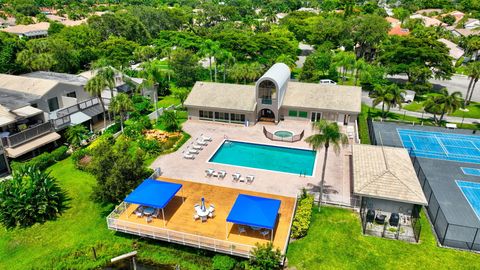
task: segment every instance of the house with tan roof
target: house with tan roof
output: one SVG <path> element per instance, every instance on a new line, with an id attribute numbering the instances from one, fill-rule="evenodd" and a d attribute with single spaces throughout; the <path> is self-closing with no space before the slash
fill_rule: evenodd
<path id="1" fill-rule="evenodd" d="M 428 17 L 420 14 L 414 14 L 410 16 L 410 19 L 418 19 L 422 21 L 424 25 L 428 27 L 435 26 L 441 26 L 445 24 L 439 20 L 435 18 Z"/>
<path id="2" fill-rule="evenodd" d="M 449 54 L 455 61 L 461 58 L 465 53 L 465 51 L 460 47 L 456 44 L 446 39 L 442 38 L 437 41 L 439 41 L 446 45 L 449 50 Z"/>
<path id="3" fill-rule="evenodd" d="M 0 30 L 1 31 L 18 35 L 20 37 L 36 38 L 45 37 L 48 35 L 48 31 L 50 24 L 51 23 L 45 22 L 39 22 L 41 23 L 37 23 L 28 25 L 17 25 L 5 28 Z"/>
<path id="4" fill-rule="evenodd" d="M 293 120 L 314 121 L 325 119 L 347 125 L 353 125 L 361 109 L 361 87 L 297 82 L 290 81 L 290 69 L 284 63 L 276 63 L 254 85 L 250 85 L 204 82 L 196 82 L 184 104 L 188 111 L 189 119 L 196 119 L 249 125 L 262 121 L 277 123 L 283 120 Z"/>

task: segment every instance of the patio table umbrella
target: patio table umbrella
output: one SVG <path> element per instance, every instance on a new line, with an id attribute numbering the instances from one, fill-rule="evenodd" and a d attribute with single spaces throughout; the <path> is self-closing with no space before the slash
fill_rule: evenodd
<path id="1" fill-rule="evenodd" d="M 206 211 L 205 201 L 204 197 L 202 197 L 201 202 L 201 207 L 202 211 Z"/>

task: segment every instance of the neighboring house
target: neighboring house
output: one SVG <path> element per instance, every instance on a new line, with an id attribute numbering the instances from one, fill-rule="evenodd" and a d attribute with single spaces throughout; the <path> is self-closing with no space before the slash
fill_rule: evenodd
<path id="1" fill-rule="evenodd" d="M 0 17 L 0 28 L 5 28 L 13 26 L 17 25 L 16 24 L 16 19 L 13 17 L 8 17 L 5 19 L 4 19 Z"/>
<path id="2" fill-rule="evenodd" d="M 424 25 L 428 27 L 435 26 L 441 26 L 445 24 L 440 21 L 440 20 L 433 18 L 428 17 L 420 14 L 414 14 L 410 16 L 410 19 L 418 19 L 422 20 Z"/>
<path id="3" fill-rule="evenodd" d="M 459 21 L 466 15 L 462 12 L 458 11 L 453 11 L 447 14 L 445 14 L 442 16 L 451 15 L 454 17 L 455 17 L 455 23 L 459 23 L 457 22 Z"/>
<path id="4" fill-rule="evenodd" d="M 188 111 L 189 118 L 211 121 L 245 124 L 245 125 L 254 124 L 260 121 L 273 122 L 277 123 L 282 120 L 288 119 L 310 121 L 325 119 L 338 122 L 346 125 L 355 123 L 357 117 L 361 109 L 361 91 L 359 87 L 296 82 L 290 81 L 290 69 L 284 63 L 276 63 L 253 85 L 248 85 L 206 82 L 196 82 L 184 104 Z"/>
<path id="5" fill-rule="evenodd" d="M 449 50 L 449 54 L 455 61 L 461 58 L 464 54 L 465 53 L 463 49 L 456 44 L 446 39 L 442 38 L 438 40 L 447 46 Z"/>
<path id="6" fill-rule="evenodd" d="M 476 19 L 468 19 L 464 24 L 464 29 L 467 29 L 472 30 L 476 29 L 480 27 L 480 20 Z"/>
<path id="7" fill-rule="evenodd" d="M 81 23 L 86 23 L 87 20 L 86 19 L 78 20 L 70 20 L 64 17 L 55 15 L 47 15 L 46 17 L 50 20 L 59 22 L 66 26 L 75 26 L 83 24 Z"/>
<path id="8" fill-rule="evenodd" d="M 302 7 L 297 10 L 297 11 L 302 12 L 309 12 L 317 14 L 321 13 L 320 12 L 320 10 L 312 8 Z"/>
<path id="9" fill-rule="evenodd" d="M 6 28 L 0 30 L 1 31 L 18 35 L 20 37 L 35 38 L 39 38 L 48 36 L 48 31 L 50 24 L 51 23 L 45 22 L 41 22 L 39 23 L 27 25 L 17 25 Z"/>
<path id="10" fill-rule="evenodd" d="M 398 25 L 394 27 L 393 27 L 389 30 L 388 35 L 392 35 L 403 36 L 409 35 L 410 33 L 409 29 L 403 28 L 399 25 Z"/>
<path id="11" fill-rule="evenodd" d="M 400 20 L 396 19 L 397 18 L 389 17 L 389 16 L 384 19 L 389 23 L 390 23 L 391 27 L 393 27 L 397 26 L 401 24 Z"/>
<path id="12" fill-rule="evenodd" d="M 114 82 L 114 88 L 111 92 L 108 88 L 103 91 L 102 97 L 107 99 L 111 99 L 112 92 L 114 96 L 119 93 L 131 94 L 137 90 L 138 85 L 142 84 L 143 79 L 139 78 L 130 77 L 115 69 Z M 81 73 L 77 75 L 77 76 L 82 78 L 87 81 L 97 75 L 98 70 L 90 70 Z M 145 96 L 150 97 L 150 93 L 145 89 L 141 89 L 141 94 Z"/>
<path id="13" fill-rule="evenodd" d="M 420 9 L 422 10 L 418 10 L 414 13 L 416 14 L 425 15 L 425 16 L 432 13 L 440 13 L 443 11 L 440 9 Z"/>

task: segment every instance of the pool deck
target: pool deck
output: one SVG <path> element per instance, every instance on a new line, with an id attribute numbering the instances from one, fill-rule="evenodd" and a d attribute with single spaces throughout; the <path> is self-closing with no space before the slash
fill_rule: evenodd
<path id="1" fill-rule="evenodd" d="M 188 120 L 183 126 L 184 131 L 193 137 L 188 141 L 176 152 L 160 156 L 152 163 L 151 168 L 160 168 L 162 172 L 161 176 L 169 178 L 178 179 L 219 186 L 286 196 L 296 196 L 304 188 L 318 191 L 318 187 L 321 177 L 321 170 L 323 162 L 324 150 L 318 151 L 315 163 L 315 169 L 313 177 L 302 177 L 298 175 L 236 166 L 209 163 L 208 161 L 225 139 L 235 140 L 272 145 L 298 148 L 311 149 L 307 143 L 302 140 L 294 143 L 286 142 L 272 141 L 263 135 L 263 126 L 272 133 L 278 130 L 288 130 L 298 135 L 304 129 L 306 138 L 313 133 L 310 122 L 289 120 L 281 121 L 278 125 L 267 123 L 258 123 L 254 126 L 246 127 L 242 125 L 227 124 L 197 120 Z M 351 147 L 347 146 L 337 155 L 331 150 L 329 151 L 325 181 L 325 191 L 333 201 L 350 204 L 351 181 L 350 164 Z M 189 145 L 193 144 L 201 134 L 211 137 L 212 141 L 198 154 L 194 160 L 184 159 L 183 153 Z M 244 176 L 251 174 L 255 176 L 254 182 L 250 184 L 232 181 L 232 174 L 237 172 Z M 225 170 L 228 174 L 223 180 L 216 177 L 206 177 L 205 172 L 209 168 L 216 170 Z"/>

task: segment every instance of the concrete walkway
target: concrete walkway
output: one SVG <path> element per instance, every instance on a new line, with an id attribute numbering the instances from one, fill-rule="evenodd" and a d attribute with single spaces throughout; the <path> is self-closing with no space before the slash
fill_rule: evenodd
<path id="1" fill-rule="evenodd" d="M 392 108 L 391 107 L 390 112 L 398 114 L 421 118 L 423 117 L 424 119 L 433 118 L 433 114 L 432 114 L 425 112 L 425 113 L 410 111 L 402 109 L 397 108 Z M 445 117 L 444 115 L 444 120 L 448 122 L 458 123 L 462 123 L 462 119 L 464 124 L 475 124 L 480 123 L 480 119 L 472 118 L 466 118 L 450 116 L 446 115 Z M 373 99 L 368 96 L 368 92 L 364 91 L 363 93 L 362 91 L 362 102 L 366 104 L 371 107 L 372 107 L 372 101 Z M 381 104 L 380 104 L 376 106 L 376 108 L 381 109 Z"/>

